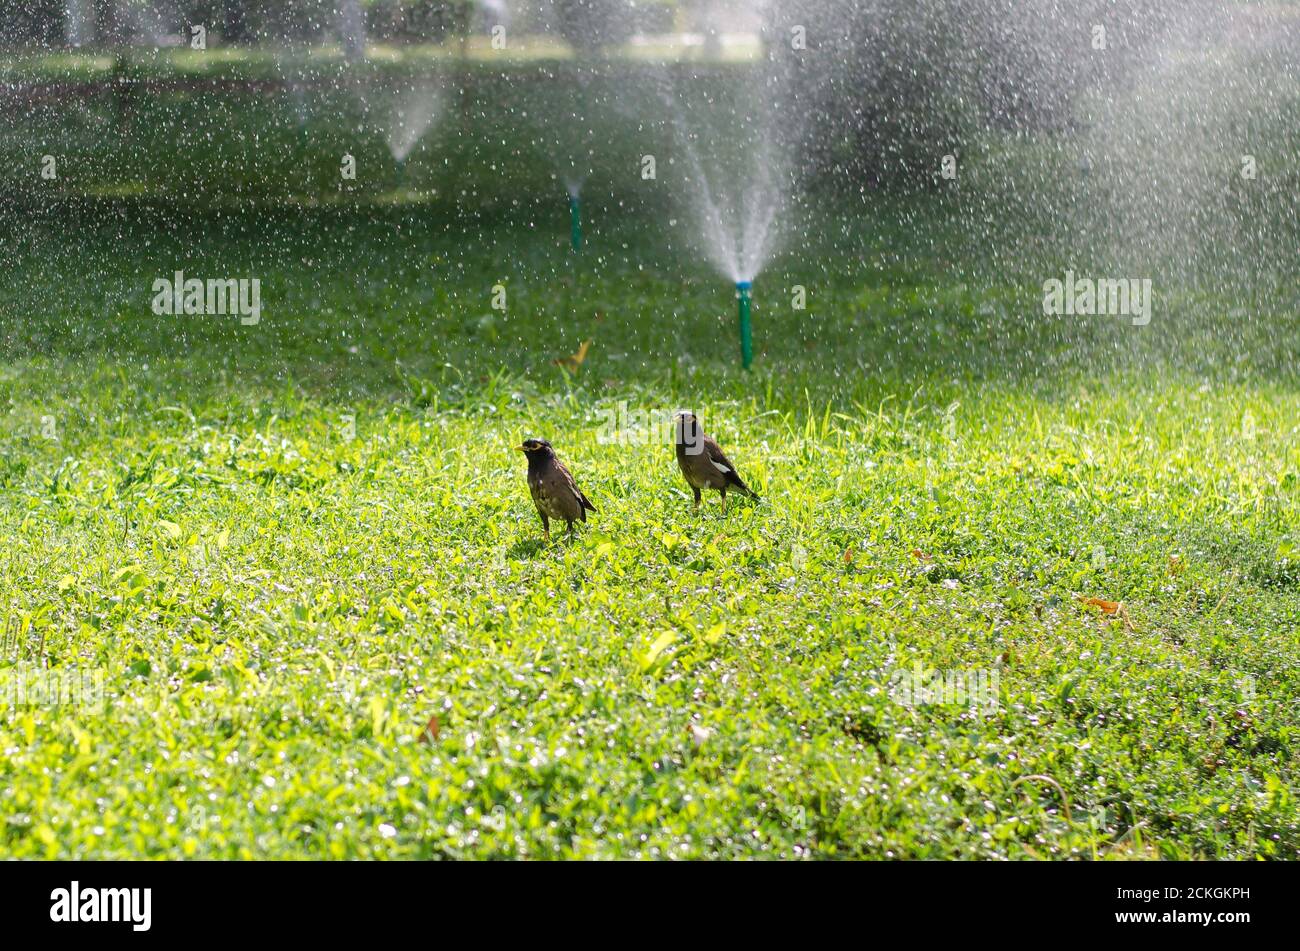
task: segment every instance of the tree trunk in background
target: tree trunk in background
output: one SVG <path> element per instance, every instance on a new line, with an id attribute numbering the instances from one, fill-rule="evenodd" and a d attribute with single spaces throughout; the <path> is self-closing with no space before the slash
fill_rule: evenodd
<path id="1" fill-rule="evenodd" d="M 118 45 L 123 42 L 123 26 L 118 7 L 117 0 L 93 0 L 94 18 L 96 29 L 96 38 L 99 45 L 109 47 Z"/>
<path id="2" fill-rule="evenodd" d="M 223 43 L 234 44 L 241 43 L 250 40 L 245 0 L 223 0 L 221 32 Z"/>
<path id="3" fill-rule="evenodd" d="M 68 45 L 74 47 L 79 47 L 87 43 L 92 39 L 94 30 L 94 12 L 90 0 L 65 0 L 64 12 L 65 38 Z"/>
<path id="4" fill-rule="evenodd" d="M 342 0 L 339 15 L 339 31 L 345 59 L 349 62 L 359 62 L 365 58 L 366 31 L 364 15 L 359 0 Z"/>

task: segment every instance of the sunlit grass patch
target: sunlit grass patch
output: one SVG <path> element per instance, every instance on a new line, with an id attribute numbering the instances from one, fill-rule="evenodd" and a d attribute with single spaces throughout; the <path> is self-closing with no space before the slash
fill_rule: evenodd
<path id="1" fill-rule="evenodd" d="M 395 256 L 387 227 L 344 217 L 295 220 L 294 254 L 268 271 L 266 315 L 255 329 L 198 317 L 185 324 L 148 315 L 146 293 L 159 245 L 85 234 L 79 253 L 92 267 L 50 304 L 106 294 L 117 323 L 30 310 L 0 374 L 5 424 L 0 447 L 2 663 L 101 673 L 104 712 L 34 704 L 0 710 L 1 781 L 9 806 L 0 851 L 11 856 L 331 857 L 436 856 L 1295 857 L 1294 758 L 1300 523 L 1300 403 L 1288 378 L 1210 379 L 1155 360 L 1095 368 L 1078 340 L 1059 370 L 1024 373 L 1023 355 L 998 347 L 952 374 L 969 342 L 1015 328 L 1014 287 L 974 291 L 901 267 L 888 277 L 841 262 L 812 315 L 784 313 L 771 293 L 756 314 L 762 347 L 754 374 L 737 370 L 726 289 L 629 264 L 570 269 L 560 227 L 516 245 L 511 307 L 487 326 L 485 296 L 502 263 L 455 269 L 457 240 L 416 229 Z M 607 439 L 604 411 L 622 402 L 652 412 L 694 407 L 764 501 L 707 502 L 697 515 L 666 442 Z M 526 435 L 550 438 L 599 510 L 573 539 L 544 544 L 514 446 Z M 263 217 L 255 239 L 230 221 L 191 248 L 191 263 L 244 269 L 284 225 Z M 33 249 L 20 269 L 30 294 L 43 264 Z M 953 690 L 996 685 L 993 706 Z M 555 365 L 592 338 L 580 367 Z"/>

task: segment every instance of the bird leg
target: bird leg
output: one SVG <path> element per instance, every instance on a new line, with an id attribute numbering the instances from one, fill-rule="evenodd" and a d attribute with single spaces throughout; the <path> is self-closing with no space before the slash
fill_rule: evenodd
<path id="1" fill-rule="evenodd" d="M 694 495 L 694 504 L 693 511 L 698 511 L 702 498 L 700 489 L 692 487 Z"/>
<path id="2" fill-rule="evenodd" d="M 544 514 L 538 513 L 540 514 L 544 529 L 544 540 L 547 544 L 550 542 L 549 523 L 548 517 Z"/>
<path id="3" fill-rule="evenodd" d="M 725 488 L 721 490 L 722 502 L 722 511 L 725 516 L 727 504 L 727 494 Z"/>

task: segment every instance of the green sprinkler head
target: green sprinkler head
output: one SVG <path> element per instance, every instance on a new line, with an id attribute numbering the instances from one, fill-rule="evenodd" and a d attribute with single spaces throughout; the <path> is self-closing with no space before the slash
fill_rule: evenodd
<path id="1" fill-rule="evenodd" d="M 738 306 L 738 326 L 740 337 L 742 360 L 743 367 L 748 370 L 751 366 L 753 357 L 751 318 L 751 299 L 752 281 L 738 281 L 736 285 Z"/>
<path id="2" fill-rule="evenodd" d="M 569 195 L 571 245 L 574 252 L 582 251 L 583 241 L 581 207 L 579 198 L 575 195 Z"/>

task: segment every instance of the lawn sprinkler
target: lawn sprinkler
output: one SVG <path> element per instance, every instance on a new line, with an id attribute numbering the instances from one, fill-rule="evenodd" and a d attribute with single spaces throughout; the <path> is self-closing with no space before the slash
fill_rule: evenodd
<path id="1" fill-rule="evenodd" d="M 577 194 L 570 193 L 569 197 L 571 245 L 574 252 L 582 251 L 583 242 L 581 207 L 580 200 Z"/>
<path id="2" fill-rule="evenodd" d="M 753 356 L 751 318 L 751 297 L 752 281 L 738 281 L 736 285 L 738 308 L 738 323 L 743 367 L 748 370 L 752 363 Z"/>

